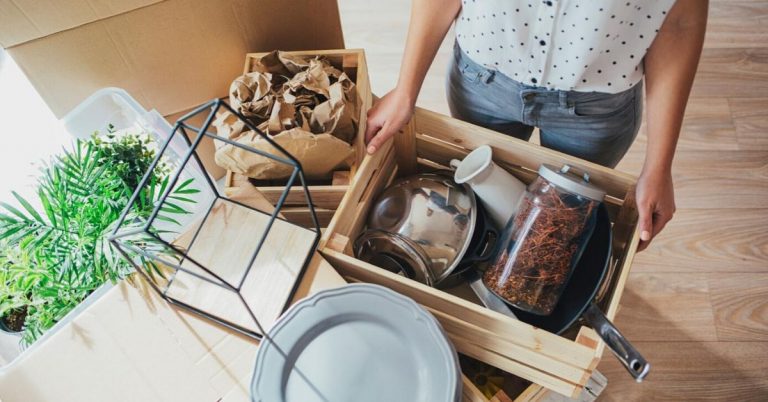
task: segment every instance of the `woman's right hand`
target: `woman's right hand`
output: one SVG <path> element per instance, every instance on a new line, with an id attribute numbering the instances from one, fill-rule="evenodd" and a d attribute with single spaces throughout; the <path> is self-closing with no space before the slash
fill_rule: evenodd
<path id="1" fill-rule="evenodd" d="M 367 152 L 371 154 L 375 153 L 388 139 L 400 131 L 404 125 L 408 123 L 412 116 L 415 105 L 415 101 L 407 93 L 407 91 L 395 88 L 380 99 L 367 113 L 367 126 L 365 135 L 365 139 L 367 144 Z"/>

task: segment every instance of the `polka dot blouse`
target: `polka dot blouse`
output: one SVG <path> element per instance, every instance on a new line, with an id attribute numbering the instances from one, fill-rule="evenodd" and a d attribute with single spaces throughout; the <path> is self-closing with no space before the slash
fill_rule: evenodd
<path id="1" fill-rule="evenodd" d="M 525 84 L 553 89 L 615 93 L 623 91 L 635 85 L 643 76 L 643 58 L 675 0 L 639 0 L 625 1 L 601 0 L 462 0 L 462 9 L 456 20 L 455 29 L 457 41 L 462 49 L 472 60 L 489 68 L 497 70 L 515 80 Z"/>

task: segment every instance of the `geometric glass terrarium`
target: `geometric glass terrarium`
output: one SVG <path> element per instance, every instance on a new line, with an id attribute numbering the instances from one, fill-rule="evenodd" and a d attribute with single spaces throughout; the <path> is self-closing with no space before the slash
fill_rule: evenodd
<path id="1" fill-rule="evenodd" d="M 223 101 L 215 99 L 178 120 L 170 137 L 158 150 L 156 158 L 142 179 L 110 238 L 110 242 L 135 268 L 158 294 L 169 302 L 247 335 L 260 338 L 287 307 L 293 297 L 320 237 L 320 228 L 301 165 L 296 159 Z M 209 175 L 201 161 L 200 151 L 207 138 L 233 146 L 283 165 L 287 174 L 284 191 L 271 203 L 254 188 L 242 188 L 234 194 L 226 194 Z M 271 145 L 271 153 L 247 146 L 209 132 L 213 120 L 220 110 L 228 111 Z M 291 190 L 296 192 L 298 184 L 313 224 L 309 228 L 284 220 L 279 213 Z"/>

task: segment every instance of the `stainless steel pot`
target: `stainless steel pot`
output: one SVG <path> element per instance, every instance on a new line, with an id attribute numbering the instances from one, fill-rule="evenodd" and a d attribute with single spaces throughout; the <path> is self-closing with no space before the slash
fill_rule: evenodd
<path id="1" fill-rule="evenodd" d="M 412 176 L 394 183 L 375 202 L 368 220 L 368 229 L 355 242 L 355 255 L 363 260 L 395 273 L 431 286 L 442 287 L 451 287 L 467 280 L 476 294 L 486 307 L 511 317 L 515 317 L 508 306 L 485 288 L 479 274 L 471 266 L 488 260 L 493 256 L 498 234 L 469 186 L 455 183 L 449 173 L 439 172 Z"/>
<path id="2" fill-rule="evenodd" d="M 428 263 L 436 285 L 461 268 L 489 259 L 491 253 L 484 247 L 477 245 L 474 250 L 470 248 L 478 219 L 478 208 L 474 193 L 468 186 L 456 184 L 449 175 L 441 173 L 426 173 L 412 176 L 397 181 L 384 191 L 374 204 L 368 219 L 368 228 L 397 234 L 416 243 L 428 258 Z"/>
<path id="3" fill-rule="evenodd" d="M 389 271 L 431 286 L 434 286 L 434 279 L 428 264 L 429 259 L 418 245 L 411 240 L 398 234 L 375 229 L 368 229 L 355 241 L 354 250 L 357 257 L 372 264 Z"/>

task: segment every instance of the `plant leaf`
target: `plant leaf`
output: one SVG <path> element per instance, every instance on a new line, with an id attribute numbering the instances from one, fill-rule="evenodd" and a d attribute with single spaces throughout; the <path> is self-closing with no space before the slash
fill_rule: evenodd
<path id="1" fill-rule="evenodd" d="M 14 191 L 12 191 L 12 194 L 26 211 L 36 220 L 44 225 L 46 223 L 41 216 L 32 206 L 27 200 Z"/>

